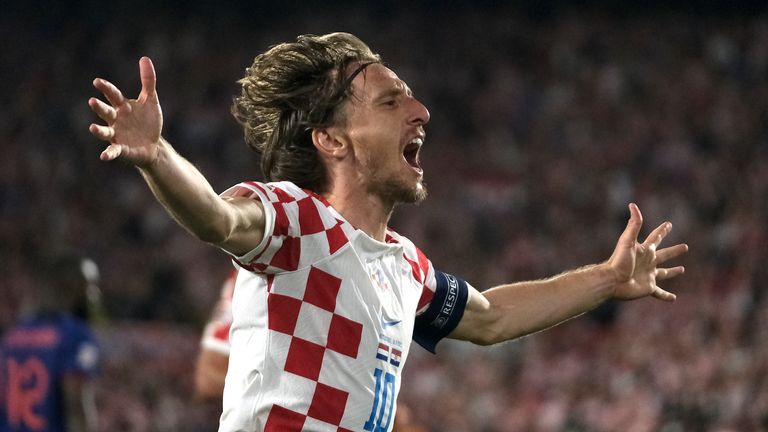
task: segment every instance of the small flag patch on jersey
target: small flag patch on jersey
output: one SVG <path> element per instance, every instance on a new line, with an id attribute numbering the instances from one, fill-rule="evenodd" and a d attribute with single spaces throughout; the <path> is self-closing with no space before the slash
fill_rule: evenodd
<path id="1" fill-rule="evenodd" d="M 400 366 L 401 360 L 401 351 L 393 348 L 391 352 L 391 355 L 389 360 L 392 365 L 398 367 Z"/>
<path id="2" fill-rule="evenodd" d="M 385 344 L 380 342 L 377 349 L 376 358 L 380 360 L 387 361 L 389 358 L 389 348 L 390 347 Z"/>
<path id="3" fill-rule="evenodd" d="M 390 346 L 380 341 L 377 349 L 376 358 L 385 362 L 387 362 L 396 367 L 399 367 L 401 363 L 402 351 Z"/>

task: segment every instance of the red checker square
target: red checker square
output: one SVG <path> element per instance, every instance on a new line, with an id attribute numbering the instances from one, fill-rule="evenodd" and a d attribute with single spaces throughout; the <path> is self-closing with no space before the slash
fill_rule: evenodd
<path id="1" fill-rule="evenodd" d="M 301 234 L 302 235 L 316 234 L 325 230 L 325 226 L 312 197 L 308 197 L 297 201 L 299 213 L 299 223 Z"/>
<path id="2" fill-rule="evenodd" d="M 307 416 L 290 410 L 277 405 L 273 405 L 268 416 L 264 431 L 267 432 L 300 432 L 302 429 Z"/>
<path id="3" fill-rule="evenodd" d="M 293 271 L 297 269 L 301 253 L 301 245 L 300 238 L 287 236 L 283 238 L 283 242 L 279 249 L 272 258 L 269 265 L 275 267 L 288 271 Z"/>
<path id="4" fill-rule="evenodd" d="M 336 305 L 336 298 L 341 285 L 341 279 L 314 267 L 312 267 L 308 276 L 307 284 L 304 297 L 304 301 L 330 312 L 334 312 Z"/>
<path id="5" fill-rule="evenodd" d="M 412 269 L 412 274 L 414 278 L 415 279 L 420 282 L 424 281 L 423 280 L 422 271 L 418 263 L 404 256 L 405 260 L 409 263 Z"/>
<path id="6" fill-rule="evenodd" d="M 252 181 L 247 181 L 243 183 L 259 190 L 264 196 L 270 196 L 267 190 L 263 185 L 258 182 Z M 239 188 L 247 191 L 248 193 L 247 195 L 238 193 L 238 194 L 234 196 L 252 196 L 256 195 L 252 190 L 243 187 L 239 187 Z"/>
<path id="7" fill-rule="evenodd" d="M 422 293 L 419 300 L 417 308 L 417 310 L 421 310 L 423 308 L 432 301 L 432 300 L 434 296 L 434 292 L 425 286 L 424 285 L 422 289 Z"/>
<path id="8" fill-rule="evenodd" d="M 419 297 L 419 303 L 418 310 L 420 310 L 430 303 L 435 296 L 435 292 L 428 288 L 425 284 L 421 290 L 421 297 Z"/>
<path id="9" fill-rule="evenodd" d="M 291 195 L 287 192 L 277 187 L 272 186 L 270 188 L 275 195 L 277 196 L 278 202 L 285 203 L 292 202 L 296 200 L 296 198 Z"/>
<path id="10" fill-rule="evenodd" d="M 325 347 L 302 339 L 295 336 L 292 340 L 286 360 L 285 371 L 316 381 L 319 376 L 323 361 Z"/>
<path id="11" fill-rule="evenodd" d="M 417 256 L 419 264 L 424 273 L 428 272 L 429 265 L 429 261 L 424 253 L 418 248 L 416 248 Z"/>
<path id="12" fill-rule="evenodd" d="M 356 359 L 361 339 L 363 326 L 359 323 L 338 315 L 334 314 L 332 318 L 328 336 L 327 348 Z"/>
<path id="13" fill-rule="evenodd" d="M 348 392 L 320 383 L 318 383 L 308 412 L 308 416 L 334 425 L 339 425 L 344 413 L 348 396 Z"/>
<path id="14" fill-rule="evenodd" d="M 301 307 L 302 301 L 291 297 L 278 294 L 270 293 L 268 296 L 268 328 L 288 335 L 293 335 Z"/>
<path id="15" fill-rule="evenodd" d="M 279 203 L 275 203 L 274 206 L 275 214 L 275 218 L 273 232 L 272 234 L 276 236 L 284 236 L 288 235 L 290 223 L 287 213 L 283 204 Z"/>
<path id="16" fill-rule="evenodd" d="M 329 202 L 321 195 L 318 194 L 311 190 L 302 188 L 302 192 L 303 190 L 308 196 L 312 196 L 313 197 L 322 203 L 325 207 L 329 207 L 331 206 Z"/>
<path id="17" fill-rule="evenodd" d="M 336 225 L 330 229 L 326 231 L 326 234 L 329 246 L 329 253 L 333 254 L 348 242 L 348 238 L 344 232 L 341 225 L 343 223 L 339 220 Z"/>

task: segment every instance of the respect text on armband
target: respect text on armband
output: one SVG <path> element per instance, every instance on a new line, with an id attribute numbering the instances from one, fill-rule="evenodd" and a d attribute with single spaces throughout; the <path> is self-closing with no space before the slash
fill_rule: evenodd
<path id="1" fill-rule="evenodd" d="M 457 279 L 453 276 L 445 273 L 444 275 L 448 283 L 448 291 L 445 296 L 440 312 L 433 322 L 432 325 L 436 327 L 441 328 L 447 323 L 456 305 L 456 301 L 458 297 L 459 283 Z"/>

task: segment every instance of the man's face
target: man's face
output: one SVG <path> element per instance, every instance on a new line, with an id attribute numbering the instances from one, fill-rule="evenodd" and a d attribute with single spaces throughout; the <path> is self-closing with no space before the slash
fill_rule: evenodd
<path id="1" fill-rule="evenodd" d="M 425 136 L 423 125 L 429 121 L 429 113 L 425 106 L 415 99 L 407 85 L 392 71 L 379 63 L 373 63 L 356 76 L 352 83 L 353 95 L 345 105 L 346 115 L 345 130 L 352 144 L 352 149 L 363 184 L 368 193 L 378 196 L 385 204 L 414 203 L 422 201 L 427 195 L 423 182 L 423 172 L 419 160 L 419 152 Z"/>

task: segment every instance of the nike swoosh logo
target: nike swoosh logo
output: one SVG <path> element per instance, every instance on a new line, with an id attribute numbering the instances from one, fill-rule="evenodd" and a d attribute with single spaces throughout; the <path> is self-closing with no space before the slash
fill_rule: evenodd
<path id="1" fill-rule="evenodd" d="M 384 328 L 394 326 L 402 322 L 402 320 L 390 321 L 388 321 L 382 320 L 381 323 Z"/>

